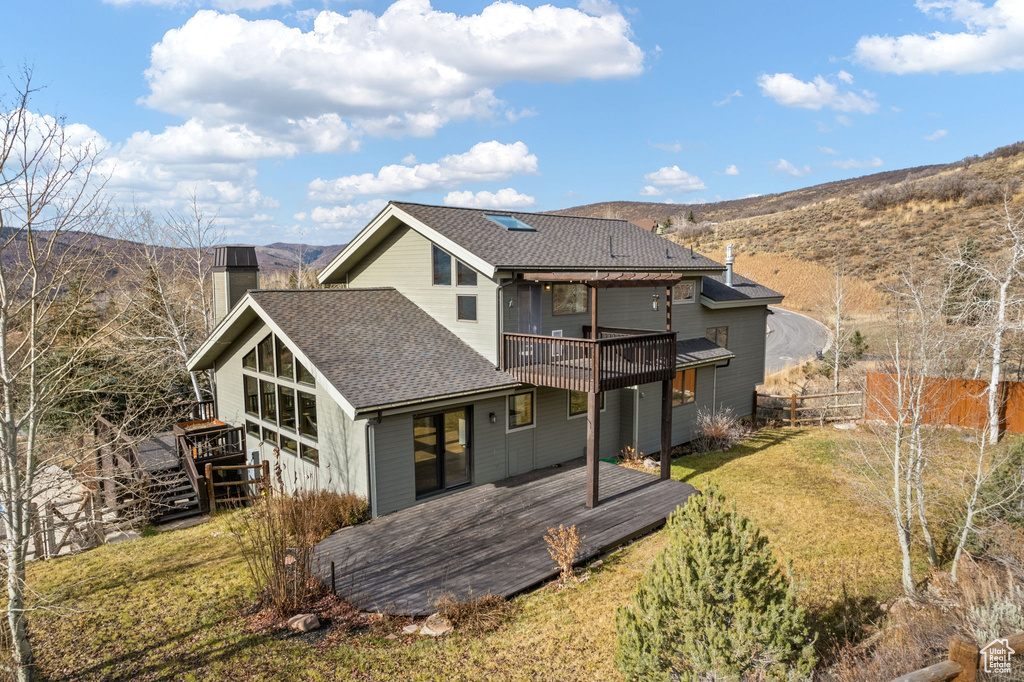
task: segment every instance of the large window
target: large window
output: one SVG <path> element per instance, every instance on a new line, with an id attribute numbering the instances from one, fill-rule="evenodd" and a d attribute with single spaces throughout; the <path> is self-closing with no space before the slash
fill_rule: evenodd
<path id="1" fill-rule="evenodd" d="M 452 281 L 452 257 L 447 253 L 435 245 L 432 245 L 432 280 L 434 285 L 451 285 Z"/>
<path id="2" fill-rule="evenodd" d="M 508 430 L 529 427 L 534 426 L 534 403 L 535 395 L 533 391 L 529 391 L 512 395 L 508 397 Z"/>
<path id="3" fill-rule="evenodd" d="M 672 389 L 672 404 L 674 407 L 695 402 L 696 369 L 689 369 L 676 372 L 673 380 Z"/>
<path id="4" fill-rule="evenodd" d="M 588 393 L 581 391 L 570 391 L 568 393 L 568 417 L 574 417 L 584 415 L 588 412 Z M 605 410 L 605 392 L 601 392 L 599 396 L 599 410 Z"/>
<path id="5" fill-rule="evenodd" d="M 274 359 L 274 346 L 273 335 L 269 335 L 258 344 L 257 349 L 259 364 L 259 371 L 268 374 L 275 374 Z"/>
<path id="6" fill-rule="evenodd" d="M 587 294 L 588 290 L 585 284 L 553 284 L 552 289 L 552 308 L 553 315 L 566 315 L 584 313 L 588 311 Z"/>
<path id="7" fill-rule="evenodd" d="M 296 417 L 295 390 L 291 388 L 283 386 L 278 386 L 280 417 L 280 425 L 295 432 L 296 428 Z"/>
<path id="8" fill-rule="evenodd" d="M 456 297 L 457 299 L 457 319 L 461 321 L 477 321 L 477 297 L 474 295 L 460 295 Z"/>
<path id="9" fill-rule="evenodd" d="M 261 417 L 266 420 L 276 423 L 277 419 L 276 400 L 276 387 L 274 383 L 261 380 L 260 383 L 261 405 Z"/>
<path id="10" fill-rule="evenodd" d="M 294 359 L 292 351 L 279 339 L 275 338 L 277 355 L 277 376 L 288 379 L 294 379 L 294 369 L 293 365 Z"/>
<path id="11" fill-rule="evenodd" d="M 242 365 L 244 369 L 258 370 L 257 369 L 256 349 L 255 348 L 243 356 Z"/>
<path id="12" fill-rule="evenodd" d="M 461 262 L 457 260 L 457 286 L 477 286 L 477 274 L 475 270 Z"/>
<path id="13" fill-rule="evenodd" d="M 470 423 L 470 408 L 461 408 L 435 414 L 414 417 L 414 461 L 417 497 L 465 484 L 470 481 L 471 428 Z"/>
<path id="14" fill-rule="evenodd" d="M 315 439 L 318 435 L 316 407 L 316 399 L 314 395 L 299 391 L 298 393 L 299 413 L 299 429 L 301 434 Z"/>
<path id="15" fill-rule="evenodd" d="M 304 443 L 300 443 L 300 448 L 301 458 L 315 465 L 319 465 L 319 453 L 318 449 L 307 445 Z"/>
<path id="16" fill-rule="evenodd" d="M 720 326 L 718 327 L 711 327 L 706 329 L 706 338 L 710 340 L 723 348 L 728 348 L 728 326 Z"/>
<path id="17" fill-rule="evenodd" d="M 315 385 L 315 379 L 312 373 L 300 362 L 296 359 L 297 379 L 299 383 L 311 385 Z"/>
<path id="18" fill-rule="evenodd" d="M 678 283 L 673 287 L 672 294 L 672 303 L 692 303 L 695 299 L 696 280 L 686 280 Z"/>
<path id="19" fill-rule="evenodd" d="M 254 377 L 246 375 L 243 376 L 245 411 L 249 414 L 256 416 L 260 415 L 259 414 L 258 380 Z"/>
<path id="20" fill-rule="evenodd" d="M 280 435 L 281 449 L 292 454 L 298 454 L 298 444 L 295 438 L 283 432 Z"/>

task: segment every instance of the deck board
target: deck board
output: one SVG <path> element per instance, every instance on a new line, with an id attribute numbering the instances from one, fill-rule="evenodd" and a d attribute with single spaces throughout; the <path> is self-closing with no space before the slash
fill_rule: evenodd
<path id="1" fill-rule="evenodd" d="M 322 579 L 330 582 L 330 562 L 334 560 L 338 592 L 362 609 L 419 615 L 432 612 L 435 600 L 446 592 L 461 597 L 495 594 L 508 597 L 551 579 L 558 572 L 542 538 L 550 527 L 575 525 L 584 538 L 581 560 L 588 559 L 663 524 L 668 515 L 697 491 L 690 485 L 677 481 L 661 481 L 656 476 L 607 463 L 600 463 L 601 503 L 594 509 L 585 509 L 585 468 L 580 459 L 558 467 L 546 469 L 453 493 L 363 524 L 337 531 L 317 545 L 315 567 Z"/>

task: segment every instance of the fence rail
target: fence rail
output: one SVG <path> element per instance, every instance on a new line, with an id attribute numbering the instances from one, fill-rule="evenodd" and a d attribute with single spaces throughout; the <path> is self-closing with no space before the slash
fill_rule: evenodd
<path id="1" fill-rule="evenodd" d="M 206 493 L 210 513 L 216 511 L 217 505 L 226 506 L 250 502 L 269 495 L 271 482 L 269 464 L 268 460 L 258 464 L 216 466 L 208 462 L 205 467 Z M 239 480 L 217 480 L 217 474 L 221 472 L 228 472 L 244 474 L 251 471 L 259 471 L 260 475 L 255 478 L 243 478 Z M 218 489 L 226 489 L 227 495 L 218 497 L 217 493 Z"/>
<path id="2" fill-rule="evenodd" d="M 858 391 L 803 395 L 795 394 L 786 395 L 762 394 L 755 390 L 753 404 L 753 424 L 755 428 L 762 419 L 759 412 L 763 415 L 765 420 L 779 421 L 787 423 L 792 427 L 813 423 L 819 424 L 854 421 L 864 418 L 864 402 L 862 392 Z M 806 401 L 834 401 L 815 405 L 807 405 Z M 810 416 L 800 416 L 806 413 L 814 413 Z M 856 401 L 850 396 L 857 396 Z"/>
<path id="3" fill-rule="evenodd" d="M 106 535 L 106 526 L 99 498 L 91 491 L 86 491 L 83 495 L 57 502 L 48 502 L 41 504 L 31 503 L 29 510 L 29 522 L 31 542 L 29 551 L 32 559 L 42 559 L 53 558 L 65 553 L 86 549 L 104 544 Z"/>
<path id="4" fill-rule="evenodd" d="M 950 641 L 948 656 L 946 660 L 934 665 L 908 673 L 895 679 L 891 682 L 974 682 L 979 679 L 978 673 L 984 669 L 984 664 L 982 651 L 977 644 L 955 635 Z M 1000 639 L 1005 639 L 1009 650 L 1014 652 L 1010 657 L 1016 657 L 1015 665 L 1022 665 L 1021 656 L 1024 651 L 1024 631 Z M 1004 677 L 999 674 L 999 680 Z M 1006 679 L 1020 679 L 1007 677 Z"/>

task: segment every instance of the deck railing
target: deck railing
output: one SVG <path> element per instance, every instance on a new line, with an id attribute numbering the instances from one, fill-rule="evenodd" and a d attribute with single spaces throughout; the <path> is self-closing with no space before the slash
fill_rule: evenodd
<path id="1" fill-rule="evenodd" d="M 676 332 L 647 332 L 643 330 L 622 330 L 637 332 L 631 335 L 610 334 L 597 340 L 510 333 L 503 334 L 503 369 L 521 381 L 535 385 L 586 392 L 598 392 L 657 381 L 669 380 L 674 376 L 676 355 Z"/>
<path id="2" fill-rule="evenodd" d="M 177 436 L 179 452 L 183 459 L 191 458 L 200 462 L 243 454 L 245 437 L 244 427 L 231 427 L 212 432 L 180 435 Z"/>

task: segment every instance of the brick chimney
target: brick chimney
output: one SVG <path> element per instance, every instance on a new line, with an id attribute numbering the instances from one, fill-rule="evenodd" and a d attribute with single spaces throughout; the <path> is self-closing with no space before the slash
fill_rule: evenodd
<path id="1" fill-rule="evenodd" d="M 214 249 L 213 279 L 214 323 L 220 322 L 243 296 L 247 290 L 255 290 L 259 288 L 259 271 L 255 247 L 251 246 L 219 246 Z"/>

